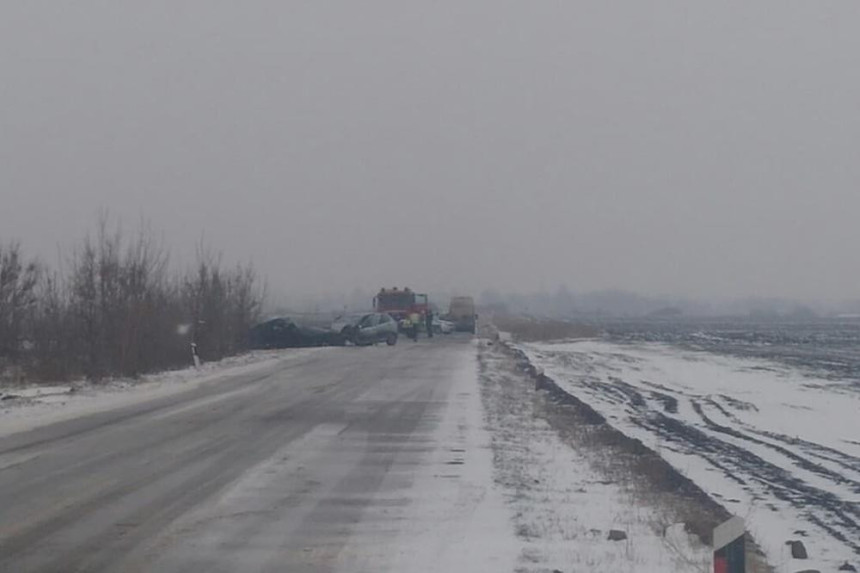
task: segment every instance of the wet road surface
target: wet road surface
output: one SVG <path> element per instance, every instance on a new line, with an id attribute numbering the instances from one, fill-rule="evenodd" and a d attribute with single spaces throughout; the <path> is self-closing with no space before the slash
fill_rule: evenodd
<path id="1" fill-rule="evenodd" d="M 453 553 L 475 527 L 507 527 L 487 503 L 487 482 L 491 481 L 491 458 L 474 446 L 480 441 L 480 407 L 474 374 L 476 349 L 470 337 L 452 336 L 416 343 L 401 341 L 396 347 L 332 348 L 286 360 L 264 372 L 219 380 L 181 394 L 57 424 L 0 439 L 0 571 L 331 571 L 434 570 L 430 563 L 416 563 L 417 555 L 429 540 L 437 557 L 448 549 Z"/>

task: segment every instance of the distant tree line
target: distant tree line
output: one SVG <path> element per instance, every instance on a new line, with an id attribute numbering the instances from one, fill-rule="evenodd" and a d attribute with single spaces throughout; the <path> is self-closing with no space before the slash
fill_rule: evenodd
<path id="1" fill-rule="evenodd" d="M 259 317 L 263 294 L 262 284 L 251 265 L 224 266 L 220 256 L 199 245 L 194 265 L 179 271 L 169 267 L 169 253 L 145 226 L 130 238 L 102 216 L 93 236 L 86 237 L 65 254 L 56 269 L 25 255 L 19 242 L 0 243 L 0 377 L 38 381 L 65 381 L 82 377 L 97 381 L 113 376 L 133 377 L 148 372 L 190 364 L 192 343 L 196 343 L 201 359 L 215 360 L 247 349 L 247 331 Z"/>
<path id="2" fill-rule="evenodd" d="M 686 317 L 744 317 L 756 320 L 813 320 L 822 316 L 836 316 L 842 313 L 860 313 L 860 301 L 830 302 L 801 301 L 777 297 L 703 298 L 645 295 L 619 290 L 607 290 L 573 293 L 563 285 L 556 290 L 527 293 L 505 293 L 495 290 L 484 290 L 478 298 L 480 306 L 500 312 L 542 317 L 585 319 L 622 318 L 651 318 L 664 319 Z"/>

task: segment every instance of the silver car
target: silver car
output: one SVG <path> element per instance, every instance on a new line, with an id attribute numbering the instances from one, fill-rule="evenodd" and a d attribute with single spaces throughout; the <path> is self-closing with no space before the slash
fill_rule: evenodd
<path id="1" fill-rule="evenodd" d="M 344 342 L 348 341 L 357 346 L 370 345 L 383 342 L 391 346 L 396 345 L 398 338 L 398 324 L 389 314 L 373 312 L 361 315 L 356 315 L 347 320 L 336 320 L 332 327 L 334 331 L 339 334 L 340 339 Z"/>
<path id="2" fill-rule="evenodd" d="M 455 325 L 451 322 L 440 318 L 436 315 L 434 315 L 432 321 L 432 325 L 434 333 L 441 334 L 449 334 L 455 331 Z"/>

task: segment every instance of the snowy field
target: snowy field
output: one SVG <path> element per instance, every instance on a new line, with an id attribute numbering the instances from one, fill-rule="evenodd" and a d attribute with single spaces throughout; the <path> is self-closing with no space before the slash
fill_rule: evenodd
<path id="1" fill-rule="evenodd" d="M 598 339 L 571 343 L 521 345 L 531 361 L 568 392 L 595 408 L 616 428 L 643 441 L 734 514 L 742 516 L 771 563 L 780 571 L 811 569 L 833 570 L 847 561 L 857 566 L 860 556 L 860 394 L 856 381 L 816 376 L 783 363 L 748 357 L 726 356 L 659 343 L 618 344 Z M 786 541 L 802 540 L 809 553 L 809 561 L 792 560 Z"/>

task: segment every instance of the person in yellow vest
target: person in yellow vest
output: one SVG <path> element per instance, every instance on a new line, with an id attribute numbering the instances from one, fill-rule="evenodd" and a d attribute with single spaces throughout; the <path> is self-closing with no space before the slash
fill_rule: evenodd
<path id="1" fill-rule="evenodd" d="M 410 326 L 410 330 L 408 331 L 412 339 L 417 342 L 418 338 L 418 331 L 420 323 L 421 318 L 418 313 L 413 313 L 409 316 Z"/>
<path id="2" fill-rule="evenodd" d="M 414 340 L 416 339 L 415 333 L 416 329 L 414 324 L 409 316 L 407 314 L 400 322 L 400 328 L 403 333 Z"/>

